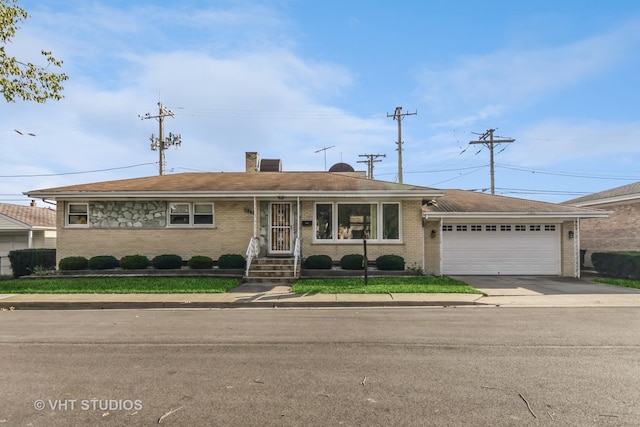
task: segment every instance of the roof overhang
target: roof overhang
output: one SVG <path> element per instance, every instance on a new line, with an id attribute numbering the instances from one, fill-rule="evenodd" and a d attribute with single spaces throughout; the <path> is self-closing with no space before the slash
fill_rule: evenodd
<path id="1" fill-rule="evenodd" d="M 468 219 L 554 219 L 596 218 L 608 218 L 611 212 L 605 211 L 590 211 L 588 212 L 423 212 L 423 218 L 427 219 L 431 218 Z"/>
<path id="2" fill-rule="evenodd" d="M 266 192 L 244 191 L 193 191 L 189 192 L 177 191 L 164 192 L 156 191 L 131 192 L 127 191 L 117 192 L 56 192 L 36 191 L 23 193 L 29 197 L 41 199 L 56 200 L 115 200 L 138 199 L 233 199 L 251 199 L 255 197 L 264 198 L 280 198 L 284 197 L 295 198 L 373 198 L 422 199 L 442 196 L 443 192 L 436 190 L 432 191 L 398 190 L 354 191 L 305 191 L 305 192 L 286 190 L 280 191 L 274 190 Z"/>
<path id="3" fill-rule="evenodd" d="M 635 194 L 630 194 L 598 199 L 589 200 L 580 202 L 571 203 L 567 203 L 568 205 L 579 206 L 594 206 L 608 204 L 620 203 L 633 201 L 640 202 L 640 194 L 634 193 Z"/>

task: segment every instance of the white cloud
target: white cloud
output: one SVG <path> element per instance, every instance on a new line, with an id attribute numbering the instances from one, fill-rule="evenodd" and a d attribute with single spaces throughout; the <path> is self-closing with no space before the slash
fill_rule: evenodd
<path id="1" fill-rule="evenodd" d="M 420 82 L 418 92 L 433 110 L 446 117 L 463 114 L 461 119 L 454 119 L 451 123 L 471 123 L 475 120 L 483 120 L 489 117 L 495 117 L 509 110 L 536 102 L 546 95 L 576 85 L 580 82 L 604 71 L 614 69 L 618 63 L 636 52 L 639 46 L 640 32 L 637 22 L 631 22 L 606 34 L 591 37 L 569 44 L 531 50 L 506 49 L 482 55 L 472 55 L 460 56 L 456 62 L 446 67 L 427 66 L 417 75 Z"/>

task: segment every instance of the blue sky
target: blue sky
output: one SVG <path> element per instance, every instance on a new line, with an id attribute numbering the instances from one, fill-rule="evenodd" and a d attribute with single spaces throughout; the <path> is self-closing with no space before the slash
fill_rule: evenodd
<path id="1" fill-rule="evenodd" d="M 19 3 L 30 15 L 6 50 L 24 60 L 37 61 L 40 49 L 53 51 L 68 75 L 63 100 L 42 105 L 20 102 L 4 104 L 0 121 L 0 202 L 26 204 L 25 191 L 72 184 L 157 175 L 158 152 L 150 150 L 150 134 L 158 135 L 158 122 L 138 118 L 146 113 L 156 114 L 159 100 L 176 114 L 166 120 L 165 132 L 182 134 L 182 146 L 166 150 L 166 172 L 244 171 L 244 152 L 257 150 L 262 158 L 282 158 L 284 171 L 323 170 L 338 162 L 350 163 L 356 170 L 366 170 L 363 154 L 384 154 L 375 165 L 374 178 L 391 181 L 398 180 L 397 123 L 388 117 L 398 105 L 411 114 L 402 121 L 404 184 L 486 191 L 490 188 L 489 151 L 467 144 L 492 127 L 497 136 L 516 139 L 495 149 L 495 194 L 558 202 L 640 180 L 640 54 L 640 3 L 633 1 L 425 1 L 406 2 L 309 0 L 231 1 L 47 1 L 23 0 Z"/>

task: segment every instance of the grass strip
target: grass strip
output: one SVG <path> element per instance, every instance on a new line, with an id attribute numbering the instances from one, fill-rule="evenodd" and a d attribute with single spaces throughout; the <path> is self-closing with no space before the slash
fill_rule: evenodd
<path id="1" fill-rule="evenodd" d="M 626 279 L 606 278 L 597 278 L 592 281 L 601 283 L 632 288 L 640 289 L 640 281 L 630 280 Z"/>
<path id="2" fill-rule="evenodd" d="M 201 278 L 185 277 L 119 277 L 117 278 L 73 278 L 39 279 L 24 279 L 4 280 L 0 281 L 0 293 L 44 293 L 55 294 L 78 293 L 95 293 L 99 294 L 114 293 L 120 294 L 135 293 L 223 293 L 239 285 L 239 280 L 231 278 L 217 278 L 205 277 Z"/>
<path id="3" fill-rule="evenodd" d="M 292 286 L 292 292 L 300 294 L 314 293 L 366 294 L 395 293 L 459 293 L 482 294 L 482 292 L 460 281 L 444 276 L 435 277 L 427 276 L 416 276 L 414 277 L 382 277 L 370 278 L 365 286 L 363 278 L 342 278 L 320 279 L 300 279 Z"/>

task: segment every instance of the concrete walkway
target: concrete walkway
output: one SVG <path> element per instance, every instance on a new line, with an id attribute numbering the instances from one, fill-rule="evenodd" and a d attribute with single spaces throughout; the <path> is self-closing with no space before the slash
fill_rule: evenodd
<path id="1" fill-rule="evenodd" d="M 269 308 L 356 307 L 468 306 L 551 307 L 640 307 L 640 290 L 595 283 L 589 280 L 547 276 L 461 276 L 456 278 L 484 292 L 487 296 L 472 294 L 292 294 L 288 286 L 282 286 L 269 283 L 246 283 L 226 293 L 218 294 L 0 294 L 0 310 L 21 309 L 114 309 L 137 308 Z"/>

